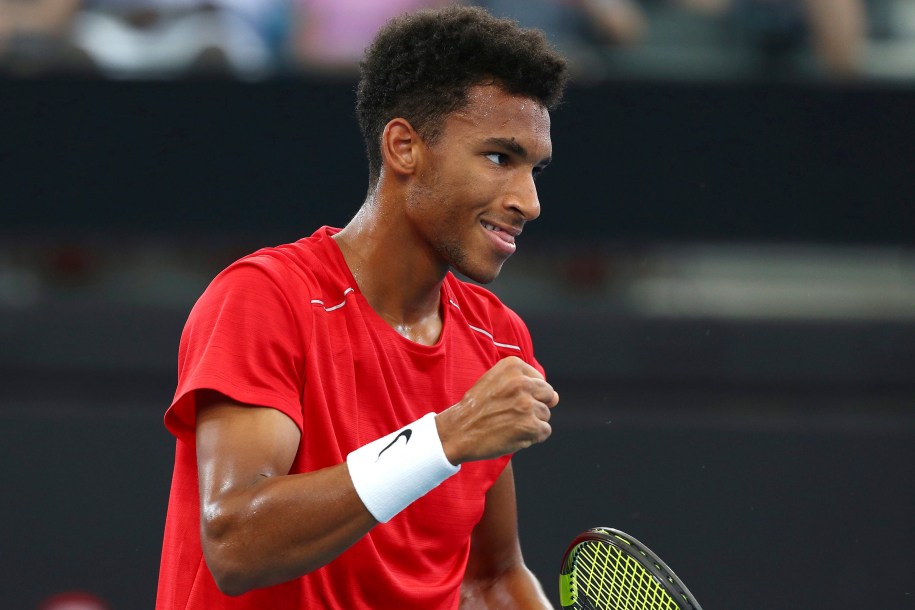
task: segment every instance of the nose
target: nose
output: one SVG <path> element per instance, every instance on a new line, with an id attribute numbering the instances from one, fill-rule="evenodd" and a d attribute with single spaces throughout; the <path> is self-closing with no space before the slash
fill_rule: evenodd
<path id="1" fill-rule="evenodd" d="M 534 220 L 539 217 L 541 210 L 536 186 L 533 175 L 530 173 L 521 174 L 514 182 L 511 191 L 505 201 L 506 207 L 519 213 L 525 221 L 529 221 Z"/>

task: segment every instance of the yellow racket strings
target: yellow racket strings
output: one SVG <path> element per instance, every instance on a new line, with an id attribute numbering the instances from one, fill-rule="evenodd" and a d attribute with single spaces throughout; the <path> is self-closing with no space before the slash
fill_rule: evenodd
<path id="1" fill-rule="evenodd" d="M 637 560 L 613 546 L 599 541 L 591 541 L 582 544 L 577 553 L 575 571 L 579 597 L 583 596 L 594 604 L 598 610 L 678 610 L 679 606 L 671 596 Z"/>

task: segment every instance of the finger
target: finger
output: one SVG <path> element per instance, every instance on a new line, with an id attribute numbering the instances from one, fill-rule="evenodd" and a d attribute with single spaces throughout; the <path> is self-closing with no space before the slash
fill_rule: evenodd
<path id="1" fill-rule="evenodd" d="M 508 366 L 517 367 L 517 370 L 521 372 L 524 376 L 536 379 L 543 380 L 545 379 L 542 373 L 531 365 L 523 360 L 515 356 L 510 356 L 501 360 L 498 364 L 506 363 L 503 366 Z"/>
<path id="2" fill-rule="evenodd" d="M 549 438 L 552 432 L 552 428 L 550 424 L 542 420 L 538 428 L 538 433 L 535 439 L 535 442 L 539 443 L 543 442 Z"/>
<path id="3" fill-rule="evenodd" d="M 549 422 L 552 416 L 552 412 L 549 406 L 541 402 L 534 403 L 533 414 L 541 421 L 545 422 Z"/>
<path id="4" fill-rule="evenodd" d="M 523 366 L 522 371 L 526 376 L 534 378 L 540 380 L 545 380 L 544 375 L 538 370 L 531 365 L 523 361 L 522 362 Z"/>
<path id="5" fill-rule="evenodd" d="M 549 404 L 555 400 L 553 399 L 558 399 L 558 395 L 550 384 L 543 380 L 531 380 L 529 387 L 529 391 L 532 397 L 539 401 L 547 404 L 553 406 Z"/>

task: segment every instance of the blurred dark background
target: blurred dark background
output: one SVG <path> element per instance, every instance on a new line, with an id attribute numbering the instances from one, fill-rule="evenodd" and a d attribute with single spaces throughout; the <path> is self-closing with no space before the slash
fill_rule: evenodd
<path id="1" fill-rule="evenodd" d="M 577 74 L 563 106 L 553 114 L 554 162 L 538 183 L 544 212 L 492 288 L 529 323 L 539 358 L 562 396 L 550 441 L 515 457 L 522 539 L 527 560 L 557 605 L 556 572 L 566 544 L 580 531 L 598 525 L 620 528 L 647 543 L 679 573 L 705 608 L 915 608 L 915 319 L 915 11 L 908 0 L 821 3 L 814 0 L 488 2 L 491 9 L 543 28 L 572 57 Z M 216 272 L 252 249 L 298 239 L 321 225 L 344 225 L 360 205 L 366 186 L 365 160 L 354 114 L 354 50 L 378 27 L 316 1 L 176 3 L 56 2 L 0 0 L 0 456 L 5 500 L 1 545 L 5 608 L 34 609 L 56 592 L 91 591 L 117 610 L 153 607 L 174 444 L 161 422 L 174 390 L 178 338 L 189 309 Z M 322 37 L 341 25 L 354 27 L 334 56 Z M 386 9 L 397 12 L 436 2 L 401 2 Z"/>

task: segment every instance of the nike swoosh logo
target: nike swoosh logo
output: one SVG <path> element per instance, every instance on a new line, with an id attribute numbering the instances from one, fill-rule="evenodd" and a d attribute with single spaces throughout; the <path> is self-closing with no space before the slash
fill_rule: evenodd
<path id="1" fill-rule="evenodd" d="M 412 430 L 408 428 L 402 431 L 385 447 L 379 452 L 376 462 L 380 459 L 381 455 L 395 444 L 401 438 L 405 438 L 405 445 L 408 444 L 410 439 L 412 435 Z"/>

